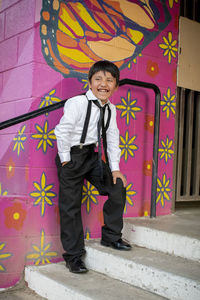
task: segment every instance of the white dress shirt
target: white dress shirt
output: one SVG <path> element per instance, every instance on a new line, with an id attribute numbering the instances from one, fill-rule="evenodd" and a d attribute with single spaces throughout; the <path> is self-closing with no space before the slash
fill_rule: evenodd
<path id="1" fill-rule="evenodd" d="M 87 99 L 85 95 L 79 95 L 74 97 L 67 100 L 64 106 L 64 114 L 60 120 L 59 124 L 55 128 L 55 133 L 57 140 L 58 153 L 60 158 L 61 162 L 70 161 L 71 159 L 70 152 L 70 148 L 73 146 L 80 145 L 80 141 L 84 125 L 87 109 L 88 104 L 88 100 L 98 100 L 101 105 L 103 106 L 99 100 L 95 97 L 91 90 L 86 93 Z M 119 170 L 119 166 L 120 156 L 121 151 L 119 147 L 119 131 L 117 126 L 116 117 L 116 109 L 114 105 L 109 101 L 107 103 L 111 110 L 111 117 L 109 126 L 106 133 L 107 139 L 107 151 L 109 163 L 111 171 Z M 98 107 L 92 102 L 90 121 L 89 122 L 88 129 L 84 145 L 96 144 L 98 140 L 97 125 L 100 115 L 100 111 Z M 105 123 L 108 115 L 108 111 L 106 109 L 105 116 Z"/>

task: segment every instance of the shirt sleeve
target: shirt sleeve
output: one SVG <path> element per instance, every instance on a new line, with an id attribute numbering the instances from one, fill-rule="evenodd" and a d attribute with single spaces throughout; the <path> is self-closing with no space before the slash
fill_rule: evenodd
<path id="1" fill-rule="evenodd" d="M 112 105 L 111 108 L 111 118 L 109 128 L 108 128 L 106 136 L 107 136 L 107 151 L 109 162 L 110 167 L 111 171 L 115 171 L 120 170 L 119 166 L 121 151 L 119 147 L 119 130 L 117 126 L 116 115 L 116 109 L 114 105 Z"/>
<path id="2" fill-rule="evenodd" d="M 78 118 L 78 107 L 76 99 L 70 99 L 65 103 L 64 110 L 64 114 L 60 120 L 59 124 L 56 126 L 54 132 L 56 136 L 57 140 L 58 154 L 60 158 L 61 162 L 70 161 L 71 159 L 70 153 L 71 143 L 71 134 L 73 131 Z"/>

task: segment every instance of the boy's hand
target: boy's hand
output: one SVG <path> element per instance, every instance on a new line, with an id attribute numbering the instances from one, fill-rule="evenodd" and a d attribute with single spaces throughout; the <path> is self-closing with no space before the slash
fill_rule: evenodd
<path id="1" fill-rule="evenodd" d="M 119 171 L 113 171 L 112 173 L 113 179 L 113 183 L 116 184 L 117 177 L 118 178 L 120 178 L 122 180 L 124 188 L 125 186 L 126 188 L 127 182 L 125 176 Z"/>
<path id="2" fill-rule="evenodd" d="M 62 167 L 68 163 L 68 161 L 62 163 Z"/>

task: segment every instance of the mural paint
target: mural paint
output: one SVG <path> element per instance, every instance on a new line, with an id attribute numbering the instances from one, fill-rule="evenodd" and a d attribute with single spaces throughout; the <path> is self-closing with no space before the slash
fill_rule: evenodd
<path id="1" fill-rule="evenodd" d="M 126 68 L 142 51 L 167 25 L 171 18 L 164 1 L 159 1 L 162 3 L 156 3 L 156 1 L 146 0 L 140 1 L 136 0 L 130 1 L 95 0 L 79 1 L 61 1 L 55 0 L 51 1 L 45 0 L 43 3 L 43 8 L 41 12 L 40 33 L 41 37 L 43 54 L 48 64 L 57 71 L 61 72 L 65 77 L 70 77 L 75 76 L 79 78 L 87 78 L 88 69 L 95 62 L 102 59 L 113 61 L 121 69 Z M 163 44 L 162 49 L 166 49 Z"/>
<path id="2" fill-rule="evenodd" d="M 23 113 L 61 101 L 88 89 L 87 76 L 88 70 L 93 63 L 101 59 L 108 59 L 116 63 L 121 71 L 121 78 L 130 78 L 157 84 L 161 91 L 161 111 L 157 197 L 157 215 L 170 214 L 171 206 L 174 145 L 174 122 L 176 103 L 176 82 L 178 23 L 179 1 L 136 0 L 128 1 L 107 0 L 103 1 L 90 0 L 84 1 L 77 0 L 73 1 L 43 0 L 40 22 L 33 24 L 34 38 L 28 49 L 34 49 L 33 57 L 27 65 L 33 77 L 27 78 L 23 63 L 21 62 L 21 75 L 15 75 L 19 67 L 20 57 L 18 56 L 18 65 L 14 65 L 12 71 L 2 70 L 2 76 L 23 79 L 23 95 L 31 90 L 29 99 L 25 96 L 20 96 L 18 82 L 13 82 L 8 93 L 6 84 L 2 89 L 2 107 L 6 106 L 8 118 L 11 110 L 15 114 Z M 58 183 L 54 160 L 57 150 L 54 129 L 62 114 L 62 109 L 15 126 L 0 133 L 1 144 L 5 146 L 0 148 L 0 196 L 1 208 L 0 229 L 1 233 L 0 248 L 0 288 L 4 288 L 15 284 L 21 277 L 25 264 L 37 265 L 60 261 L 62 257 L 62 249 L 59 236 Z M 124 217 L 149 216 L 150 210 L 152 163 L 154 119 L 154 93 L 141 88 L 122 86 L 111 100 L 117 106 L 118 124 L 120 129 L 121 167 L 127 178 L 127 195 Z M 103 221 L 102 208 L 105 200 L 89 182 L 85 182 L 83 189 L 82 208 L 84 230 L 86 239 L 99 237 Z M 9 9 L 28 11 L 23 0 L 14 5 L 10 4 Z M 29 26 L 26 38 L 22 33 L 12 32 L 10 36 L 18 35 L 19 41 L 29 38 Z M 18 55 L 26 50 L 25 58 L 29 55 L 24 43 L 24 47 L 18 48 Z M 17 27 L 24 31 L 24 23 L 19 20 Z M 3 1 L 3 13 L 7 12 L 7 3 Z M 30 11 L 29 19 L 35 17 L 34 10 Z M 38 0 L 31 0 L 28 6 L 34 5 Z M 23 21 L 28 18 L 25 13 Z"/>

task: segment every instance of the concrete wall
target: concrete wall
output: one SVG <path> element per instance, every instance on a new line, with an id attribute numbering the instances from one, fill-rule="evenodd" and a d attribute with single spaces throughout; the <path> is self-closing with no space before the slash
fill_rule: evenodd
<path id="1" fill-rule="evenodd" d="M 118 65 L 121 71 L 121 78 L 130 78 L 157 84 L 161 91 L 161 110 L 157 207 L 157 215 L 170 214 L 171 210 L 174 141 L 174 127 L 176 92 L 177 45 L 178 31 L 179 1 L 145 1 L 146 7 L 136 1 L 83 1 L 78 2 L 52 0 L 50 6 L 47 1 L 33 0 L 1 0 L 0 8 L 0 121 L 2 121 L 67 98 L 87 90 L 87 70 L 98 59 L 110 59 Z M 62 109 L 9 128 L 0 132 L 0 230 L 1 234 L 0 245 L 0 287 L 5 288 L 16 284 L 21 277 L 25 264 L 41 264 L 60 261 L 62 257 L 62 249 L 59 238 L 58 183 L 54 160 L 57 150 L 53 130 L 62 115 Z M 112 101 L 117 106 L 122 154 L 121 161 L 121 170 L 126 174 L 128 183 L 126 207 L 124 213 L 125 217 L 149 216 L 150 210 L 154 112 L 154 93 L 141 88 L 125 86 L 119 89 Z M 86 238 L 95 238 L 100 236 L 101 226 L 103 222 L 102 209 L 105 198 L 97 195 L 95 188 L 88 183 L 84 185 L 82 210 Z M 40 24 L 40 12 L 42 10 Z"/>

